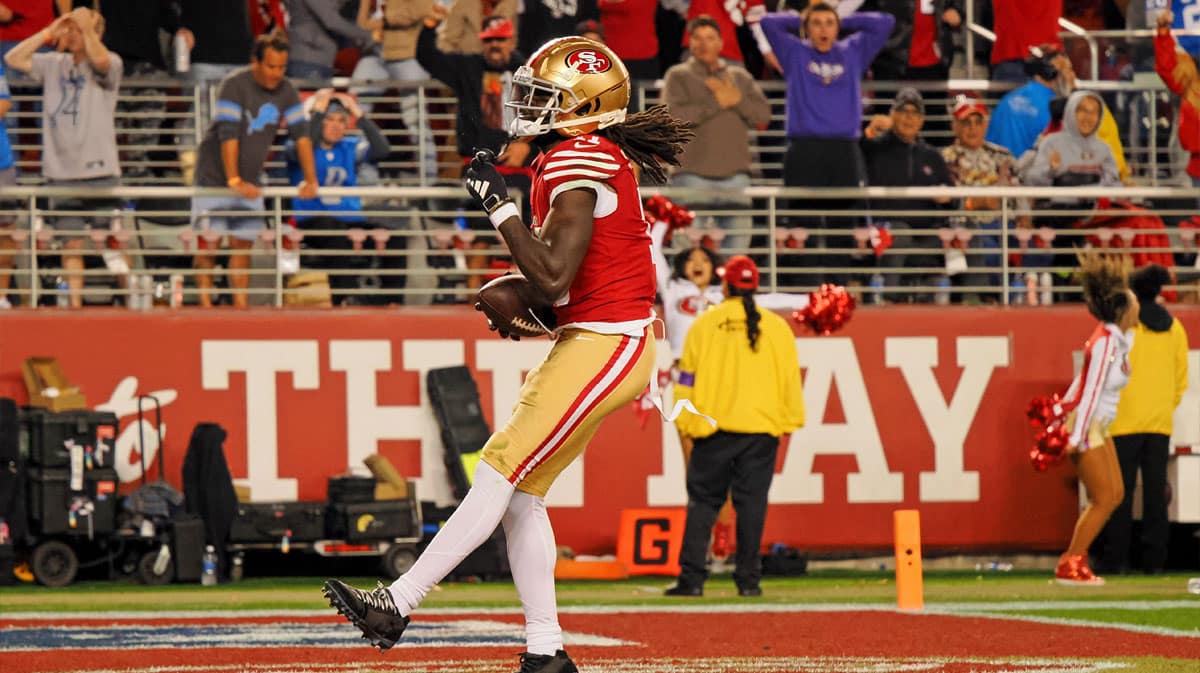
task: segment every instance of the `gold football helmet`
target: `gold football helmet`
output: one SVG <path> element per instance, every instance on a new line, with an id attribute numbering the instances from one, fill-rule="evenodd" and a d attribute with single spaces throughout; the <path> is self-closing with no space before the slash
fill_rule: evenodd
<path id="1" fill-rule="evenodd" d="M 569 36 L 548 41 L 514 73 L 511 99 L 505 104 L 516 113 L 510 125 L 510 134 L 516 138 L 541 135 L 553 129 L 565 136 L 574 136 L 604 128 L 624 121 L 630 94 L 629 74 L 623 62 L 605 45 L 578 36 Z"/>

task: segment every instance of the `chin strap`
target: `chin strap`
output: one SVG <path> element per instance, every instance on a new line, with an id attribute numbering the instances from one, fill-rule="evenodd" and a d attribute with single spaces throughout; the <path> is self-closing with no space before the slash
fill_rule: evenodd
<path id="1" fill-rule="evenodd" d="M 669 414 L 664 411 L 663 395 L 658 383 L 658 371 L 656 366 L 651 373 L 649 384 L 649 399 L 665 421 L 673 423 L 685 410 L 706 420 L 714 428 L 718 427 L 715 419 L 699 411 L 690 400 L 684 399 L 676 400 Z M 665 334 L 665 324 L 661 318 L 655 318 L 653 322 L 662 325 Z M 652 329 L 650 338 L 656 338 Z"/>

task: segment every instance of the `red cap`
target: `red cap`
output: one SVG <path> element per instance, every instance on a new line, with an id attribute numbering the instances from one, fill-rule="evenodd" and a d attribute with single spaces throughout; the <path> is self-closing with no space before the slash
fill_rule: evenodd
<path id="1" fill-rule="evenodd" d="M 959 96 L 957 99 L 953 109 L 953 116 L 955 119 L 962 120 L 973 114 L 978 114 L 985 117 L 989 114 L 986 107 L 979 99 L 969 96 Z"/>
<path id="2" fill-rule="evenodd" d="M 731 287 L 743 290 L 753 290 L 758 288 L 760 278 L 758 269 L 753 260 L 744 255 L 737 255 L 728 259 L 725 264 L 716 270 L 717 275 L 728 283 Z"/>
<path id="3" fill-rule="evenodd" d="M 502 16 L 488 16 L 482 23 L 482 29 L 478 36 L 482 40 L 498 38 L 510 38 L 514 36 L 514 30 L 512 22 L 508 19 Z"/>

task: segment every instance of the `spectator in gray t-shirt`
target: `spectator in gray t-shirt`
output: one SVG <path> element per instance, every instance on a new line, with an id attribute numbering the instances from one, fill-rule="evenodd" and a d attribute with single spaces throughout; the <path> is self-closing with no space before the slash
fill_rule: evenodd
<path id="1" fill-rule="evenodd" d="M 100 40 L 105 26 L 103 16 L 87 8 L 77 8 L 17 45 L 5 55 L 5 63 L 12 69 L 28 74 L 32 80 L 43 84 L 42 110 L 43 174 L 49 186 L 94 188 L 117 186 L 121 176 L 114 124 L 114 115 L 123 68 L 121 58 L 107 49 Z M 63 266 L 72 308 L 82 306 L 83 238 L 73 234 L 65 243 Z M 59 198 L 51 199 L 50 210 L 88 210 L 110 212 L 117 202 L 113 199 Z M 79 231 L 89 224 L 97 226 L 96 218 L 56 217 L 46 223 L 63 230 Z M 56 45 L 56 52 L 34 53 L 50 41 Z"/>
<path id="2" fill-rule="evenodd" d="M 213 118 L 198 149 L 195 183 L 198 187 L 227 187 L 235 193 L 229 196 L 198 196 L 193 201 L 193 220 L 202 233 L 200 237 L 203 248 L 206 229 L 218 234 L 228 233 L 229 247 L 234 251 L 229 260 L 229 279 L 235 307 L 247 307 L 249 252 L 265 223 L 262 216 L 264 205 L 259 185 L 263 167 L 278 129 L 283 123 L 296 144 L 296 156 L 305 177 L 298 190 L 299 198 L 311 199 L 317 196 L 317 183 L 309 125 L 296 90 L 285 77 L 289 47 L 286 37 L 278 32 L 256 38 L 251 66 L 233 72 L 221 82 Z M 195 258 L 194 263 L 199 272 L 196 277 L 201 306 L 211 306 L 213 251 L 203 250 Z M 248 211 L 244 216 L 214 215 L 219 211 Z"/>

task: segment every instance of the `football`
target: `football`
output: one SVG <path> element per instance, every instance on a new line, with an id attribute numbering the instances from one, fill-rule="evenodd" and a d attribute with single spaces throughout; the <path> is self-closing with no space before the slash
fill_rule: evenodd
<path id="1" fill-rule="evenodd" d="M 476 309 L 482 311 L 497 328 L 510 334 L 522 337 L 548 336 L 547 329 L 553 330 L 555 326 L 554 314 L 551 306 L 540 299 L 526 278 L 520 274 L 511 274 L 494 279 L 483 286 L 478 292 L 475 303 Z"/>

